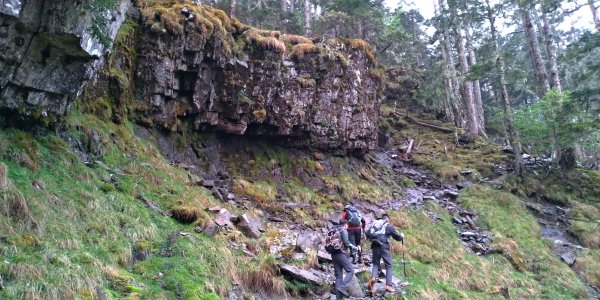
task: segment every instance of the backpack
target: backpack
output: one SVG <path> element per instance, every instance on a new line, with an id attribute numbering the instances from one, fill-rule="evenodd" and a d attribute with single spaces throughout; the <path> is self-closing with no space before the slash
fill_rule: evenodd
<path id="1" fill-rule="evenodd" d="M 340 251 L 344 249 L 344 245 L 342 239 L 341 233 L 339 228 L 336 227 L 329 231 L 325 239 L 325 249 L 328 253 L 332 253 Z"/>
<path id="2" fill-rule="evenodd" d="M 376 220 L 368 229 L 368 235 L 375 245 L 383 245 L 386 241 L 387 239 L 385 235 L 388 222 L 384 220 Z"/>
<path id="3" fill-rule="evenodd" d="M 349 226 L 359 226 L 361 225 L 362 217 L 359 211 L 353 206 L 350 206 L 346 211 L 346 217 Z"/>

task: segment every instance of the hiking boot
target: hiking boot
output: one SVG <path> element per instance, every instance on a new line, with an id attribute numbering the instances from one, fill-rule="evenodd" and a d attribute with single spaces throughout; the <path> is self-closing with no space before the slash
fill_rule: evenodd
<path id="1" fill-rule="evenodd" d="M 346 298 L 350 297 L 350 295 L 348 291 L 348 289 L 337 289 L 337 292 L 342 296 Z"/>
<path id="2" fill-rule="evenodd" d="M 376 284 L 376 278 L 373 277 L 369 279 L 368 283 L 368 287 L 372 294 L 373 295 L 377 294 L 376 293 L 375 282 Z"/>
<path id="3" fill-rule="evenodd" d="M 386 285 L 385 290 L 386 288 L 386 291 L 390 293 L 394 293 L 395 291 L 395 289 L 390 285 Z"/>

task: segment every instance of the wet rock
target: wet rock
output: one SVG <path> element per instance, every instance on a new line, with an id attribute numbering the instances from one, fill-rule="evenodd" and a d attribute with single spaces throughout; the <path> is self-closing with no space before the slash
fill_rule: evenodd
<path id="1" fill-rule="evenodd" d="M 224 197 L 223 196 L 219 190 L 217 188 L 213 187 L 211 191 L 213 196 L 217 199 L 222 202 L 224 201 Z"/>
<path id="2" fill-rule="evenodd" d="M 453 223 L 457 224 L 461 224 L 465 222 L 462 218 L 453 217 L 452 219 Z"/>
<path id="3" fill-rule="evenodd" d="M 215 182 L 214 180 L 204 179 L 200 182 L 200 185 L 206 188 L 211 188 L 215 187 Z"/>
<path id="4" fill-rule="evenodd" d="M 234 228 L 234 223 L 233 225 L 232 219 L 233 219 L 237 218 L 226 209 L 222 208 L 218 213 L 214 220 L 216 224 L 217 224 L 222 227 Z"/>
<path id="5" fill-rule="evenodd" d="M 203 231 L 206 236 L 210 237 L 214 236 L 219 232 L 220 228 L 216 223 L 212 222 L 210 224 L 206 226 Z"/>
<path id="6" fill-rule="evenodd" d="M 459 193 L 457 192 L 459 191 L 451 190 L 444 190 L 444 195 L 454 199 L 455 198 L 457 197 Z"/>
<path id="7" fill-rule="evenodd" d="M 222 208 L 223 207 L 217 206 L 213 206 L 215 207 L 211 207 L 207 209 L 209 211 L 215 213 L 219 212 Z"/>
<path id="8" fill-rule="evenodd" d="M 468 237 L 468 238 L 477 236 L 477 234 L 476 233 L 467 231 L 468 232 L 461 232 L 461 236 L 464 237 Z"/>
<path id="9" fill-rule="evenodd" d="M 456 185 L 459 190 L 470 187 L 473 183 L 469 181 L 464 181 L 462 182 L 461 182 Z"/>
<path id="10" fill-rule="evenodd" d="M 316 245 L 320 240 L 320 239 L 319 235 L 313 232 L 310 232 L 306 233 L 301 233 L 298 237 L 296 241 L 296 248 L 301 251 L 305 253 L 309 250 L 316 247 Z"/>
<path id="11" fill-rule="evenodd" d="M 243 214 L 237 218 L 236 226 L 238 227 L 243 234 L 250 238 L 258 239 L 260 237 L 261 233 L 259 229 L 259 223 L 260 223 L 257 219 L 252 217 L 247 214 Z"/>
<path id="12" fill-rule="evenodd" d="M 234 194 L 232 193 L 227 193 L 227 197 L 226 195 L 227 200 L 235 200 L 236 198 Z"/>
<path id="13" fill-rule="evenodd" d="M 573 266 L 574 262 L 575 264 L 576 259 L 575 255 L 573 251 L 569 251 L 561 255 L 560 257 L 564 262 L 570 266 Z"/>
<path id="14" fill-rule="evenodd" d="M 200 226 L 196 226 L 198 227 L 195 227 L 194 231 L 197 233 L 200 233 L 205 229 Z"/>
<path id="15" fill-rule="evenodd" d="M 319 261 L 326 262 L 331 262 L 332 260 L 332 256 L 328 252 L 321 250 L 320 249 L 317 253 L 317 257 Z"/>
<path id="16" fill-rule="evenodd" d="M 94 14 L 81 14 L 80 7 L 71 1 L 61 0 L 52 1 L 52 6 L 41 5 L 41 1 L 28 1 L 6 0 L 0 4 L 2 23 L 0 38 L 0 46 L 3 55 L 0 61 L 0 108 L 17 113 L 22 119 L 55 122 L 59 116 L 66 115 L 76 97 L 82 91 L 83 83 L 91 77 L 103 61 L 97 58 L 103 56 L 105 46 L 88 31 L 97 20 Z M 114 39 L 118 30 L 125 18 L 125 13 L 131 6 L 131 1 L 119 0 L 111 11 L 112 18 L 106 21 L 103 32 L 110 43 Z M 3 14 L 8 13 L 14 16 L 9 18 Z"/>
<path id="17" fill-rule="evenodd" d="M 348 286 L 349 288 L 349 293 L 351 297 L 357 298 L 361 298 L 365 297 L 365 293 L 362 288 L 357 276 L 354 276 L 350 282 Z"/>
<path id="18" fill-rule="evenodd" d="M 308 283 L 321 286 L 324 282 L 324 275 L 323 273 L 313 269 L 308 270 L 304 270 L 298 267 L 288 264 L 280 265 L 280 269 L 283 274 L 291 277 L 297 280 Z"/>

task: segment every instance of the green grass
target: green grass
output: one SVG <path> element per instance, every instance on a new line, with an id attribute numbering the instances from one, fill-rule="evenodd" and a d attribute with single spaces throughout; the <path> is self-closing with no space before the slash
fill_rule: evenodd
<path id="1" fill-rule="evenodd" d="M 535 219 L 519 202 L 515 196 L 486 186 L 476 185 L 460 193 L 459 201 L 467 208 L 481 216 L 477 223 L 487 229 L 493 234 L 494 242 L 494 247 L 502 249 L 512 255 L 512 263 L 518 266 L 522 264 L 523 270 L 528 277 L 533 278 L 540 284 L 539 290 L 536 296 L 546 298 L 585 298 L 587 294 L 584 286 L 569 267 L 552 254 L 550 242 L 542 239 L 540 235 L 540 228 Z"/>
<path id="2" fill-rule="evenodd" d="M 13 298 L 91 297 L 99 286 L 112 298 L 121 298 L 126 296 L 175 298 L 180 296 L 187 299 L 213 299 L 225 294 L 236 269 L 223 266 L 234 266 L 234 258 L 221 239 L 192 235 L 193 241 L 186 237 L 172 238 L 182 231 L 192 232 L 193 226 L 180 224 L 171 219 L 149 210 L 136 196 L 143 194 L 165 210 L 182 205 L 195 206 L 202 209 L 215 201 L 207 192 L 199 188 L 186 186 L 187 172 L 171 167 L 151 144 L 133 137 L 130 126 L 119 126 L 103 122 L 92 116 L 74 114 L 69 121 L 72 136 L 85 139 L 83 128 L 96 130 L 103 141 L 103 155 L 97 158 L 113 169 L 109 171 L 100 166 L 92 167 L 85 166 L 61 138 L 53 135 L 34 137 L 22 131 L 11 129 L 0 129 L 1 160 L 9 169 L 10 189 L 2 195 L 5 200 L 0 211 L 0 227 L 4 241 L 0 245 L 0 256 L 4 262 L 0 270 L 6 288 L 0 292 L 0 297 Z M 39 168 L 32 170 L 13 160 L 13 153 L 25 152 L 39 164 Z M 142 261 L 134 261 L 134 254 L 141 246 L 151 257 Z M 123 170 L 124 175 L 116 175 L 116 168 Z M 19 205 L 5 205 L 10 201 Z M 109 179 L 117 176 L 116 183 Z M 139 283 L 140 288 L 131 282 Z M 218 248 L 224 251 L 213 251 Z"/>
<path id="3" fill-rule="evenodd" d="M 427 203 L 425 210 L 436 213 L 442 220 L 435 222 L 422 211 L 409 210 L 392 212 L 391 217 L 392 223 L 406 234 L 407 271 L 410 284 L 407 288 L 406 299 L 503 299 L 500 292 L 503 287 L 508 287 L 511 297 L 518 299 L 583 299 L 587 297 L 586 289 L 573 271 L 552 254 L 550 245 L 538 235 L 540 229 L 534 217 L 521 207 L 516 198 L 510 194 L 492 189 L 485 186 L 476 185 L 460 193 L 459 200 L 465 208 L 476 212 L 479 216 L 477 223 L 491 232 L 494 239 L 492 246 L 503 250 L 511 255 L 496 254 L 483 257 L 475 255 L 461 243 L 447 211 L 433 203 Z M 394 242 L 394 273 L 402 279 L 401 248 L 398 242 Z M 581 263 L 581 268 L 587 270 L 591 277 L 597 276 L 597 272 Z M 596 256 L 589 255 L 588 263 Z"/>

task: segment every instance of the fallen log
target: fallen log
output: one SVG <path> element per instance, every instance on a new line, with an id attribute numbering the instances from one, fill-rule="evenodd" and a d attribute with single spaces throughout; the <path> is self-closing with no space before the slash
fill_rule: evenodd
<path id="1" fill-rule="evenodd" d="M 399 112 L 395 112 L 395 115 L 401 116 L 406 118 L 409 121 L 415 124 L 426 127 L 434 129 L 440 131 L 448 133 L 454 133 L 455 131 L 454 129 L 446 127 L 443 127 L 435 125 L 422 122 L 416 119 L 405 114 Z"/>

